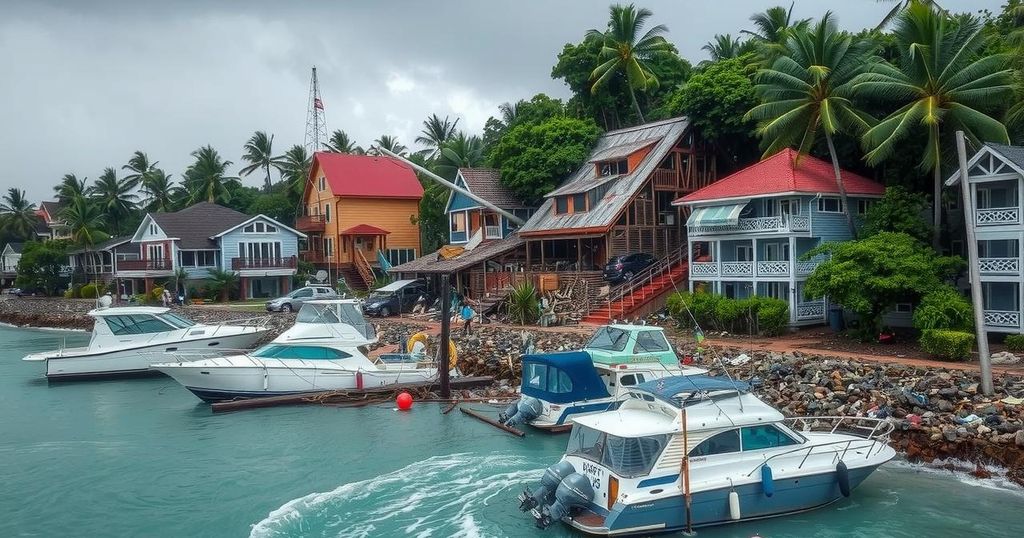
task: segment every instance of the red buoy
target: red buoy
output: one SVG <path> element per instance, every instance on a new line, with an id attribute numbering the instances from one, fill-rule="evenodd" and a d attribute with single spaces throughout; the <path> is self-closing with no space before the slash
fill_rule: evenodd
<path id="1" fill-rule="evenodd" d="M 396 401 L 399 410 L 406 411 L 412 408 L 413 402 L 413 397 L 407 392 L 402 392 L 397 396 Z"/>

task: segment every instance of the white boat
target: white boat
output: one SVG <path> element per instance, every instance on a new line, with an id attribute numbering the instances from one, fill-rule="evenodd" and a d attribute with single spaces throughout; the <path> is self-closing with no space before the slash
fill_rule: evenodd
<path id="1" fill-rule="evenodd" d="M 199 324 L 165 308 L 157 307 L 109 307 L 94 309 L 87 314 L 95 319 L 89 345 L 78 348 L 64 348 L 24 356 L 24 361 L 46 361 L 46 378 L 53 379 L 152 375 L 158 373 L 150 369 L 151 364 L 168 360 L 168 354 L 189 350 L 240 349 L 250 348 L 266 335 L 265 317 L 213 325 Z"/>
<path id="2" fill-rule="evenodd" d="M 661 326 L 610 324 L 598 329 L 581 351 L 523 355 L 522 362 L 521 398 L 506 409 L 500 416 L 500 421 L 511 426 L 524 423 L 537 428 L 554 432 L 568 431 L 576 418 L 605 411 L 631 388 L 644 382 L 671 376 L 705 374 L 708 370 L 684 364 L 674 352 Z"/>
<path id="3" fill-rule="evenodd" d="M 186 353 L 180 356 L 181 361 L 156 364 L 154 368 L 170 376 L 197 396 L 207 402 L 331 390 L 359 389 L 399 383 L 431 381 L 439 375 L 436 365 L 423 354 L 391 354 L 372 359 L 368 358 L 364 346 L 377 341 L 374 329 L 365 319 L 357 301 L 352 299 L 310 301 L 303 304 L 292 327 L 268 344 L 251 352 L 193 360 Z"/>
<path id="4" fill-rule="evenodd" d="M 796 513 L 824 506 L 847 496 L 877 468 L 896 456 L 887 439 L 893 428 L 891 422 L 859 417 L 812 417 L 786 420 L 781 413 L 748 392 L 749 386 L 718 377 L 692 376 L 663 379 L 634 387 L 615 410 L 576 419 L 564 458 L 546 470 L 539 489 L 520 494 L 521 509 L 530 512 L 541 529 L 560 521 L 590 535 L 648 535 Z"/>

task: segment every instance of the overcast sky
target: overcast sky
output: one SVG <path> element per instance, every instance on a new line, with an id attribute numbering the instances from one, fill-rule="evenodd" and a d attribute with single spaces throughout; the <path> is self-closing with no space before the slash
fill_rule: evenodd
<path id="1" fill-rule="evenodd" d="M 239 168 L 241 146 L 256 129 L 274 133 L 277 153 L 303 141 L 311 65 L 317 65 L 329 130 L 343 129 L 363 147 L 385 132 L 410 147 L 427 114 L 459 116 L 459 127 L 477 134 L 499 104 L 544 92 L 561 98 L 569 95 L 562 82 L 550 79 L 550 71 L 564 43 L 579 41 L 587 29 L 605 27 L 609 2 L 533 0 L 498 2 L 471 0 L 328 2 L 228 1 L 0 1 L 0 187 L 22 187 L 34 201 L 52 198 L 52 187 L 65 172 L 95 179 L 106 165 L 119 167 L 139 148 L 177 178 L 190 161 L 189 152 L 210 143 Z M 705 57 L 699 48 L 717 33 L 737 33 L 748 26 L 749 15 L 781 2 L 749 0 L 706 1 L 648 0 L 637 4 L 655 12 L 652 22 L 668 25 L 668 38 L 693 63 Z M 844 28 L 853 30 L 875 25 L 893 4 L 871 0 L 801 0 L 794 10 L 797 17 L 817 17 L 831 8 Z M 951 10 L 998 10 L 1003 0 L 944 0 L 941 5 Z M 257 186 L 262 180 L 255 173 L 245 183 Z"/>

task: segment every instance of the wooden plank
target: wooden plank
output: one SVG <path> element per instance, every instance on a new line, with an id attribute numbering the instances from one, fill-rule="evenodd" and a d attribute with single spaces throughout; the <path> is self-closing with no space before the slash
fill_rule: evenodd
<path id="1" fill-rule="evenodd" d="M 464 407 L 459 407 L 461 412 L 488 424 L 519 437 L 524 437 L 526 434 L 522 431 L 500 423 L 497 421 L 480 413 Z"/>

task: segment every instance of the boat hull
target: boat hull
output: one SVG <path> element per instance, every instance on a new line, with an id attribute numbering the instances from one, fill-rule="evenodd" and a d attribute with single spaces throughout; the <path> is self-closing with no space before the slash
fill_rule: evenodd
<path id="1" fill-rule="evenodd" d="M 153 364 L 167 361 L 169 353 L 188 351 L 208 351 L 218 349 L 247 349 L 252 347 L 266 334 L 266 330 L 253 330 L 233 334 L 170 342 L 166 341 L 151 345 L 115 350 L 61 356 L 57 355 L 46 357 L 46 378 L 51 381 L 125 377 L 140 377 L 160 374 L 149 367 Z"/>
<path id="2" fill-rule="evenodd" d="M 741 516 L 738 520 L 731 519 L 729 505 L 729 487 L 693 492 L 691 496 L 691 522 L 693 527 L 704 527 L 783 516 L 816 509 L 830 504 L 843 498 L 836 471 L 792 477 L 774 481 L 775 491 L 771 497 L 767 496 L 760 482 L 737 485 L 734 489 L 738 493 Z M 587 534 L 599 536 L 616 536 L 645 535 L 683 531 L 686 527 L 685 499 L 681 494 L 652 501 L 626 505 L 618 501 L 609 512 L 598 508 L 567 518 L 566 523 Z M 851 490 L 860 485 L 880 464 L 849 469 L 849 482 Z"/>

